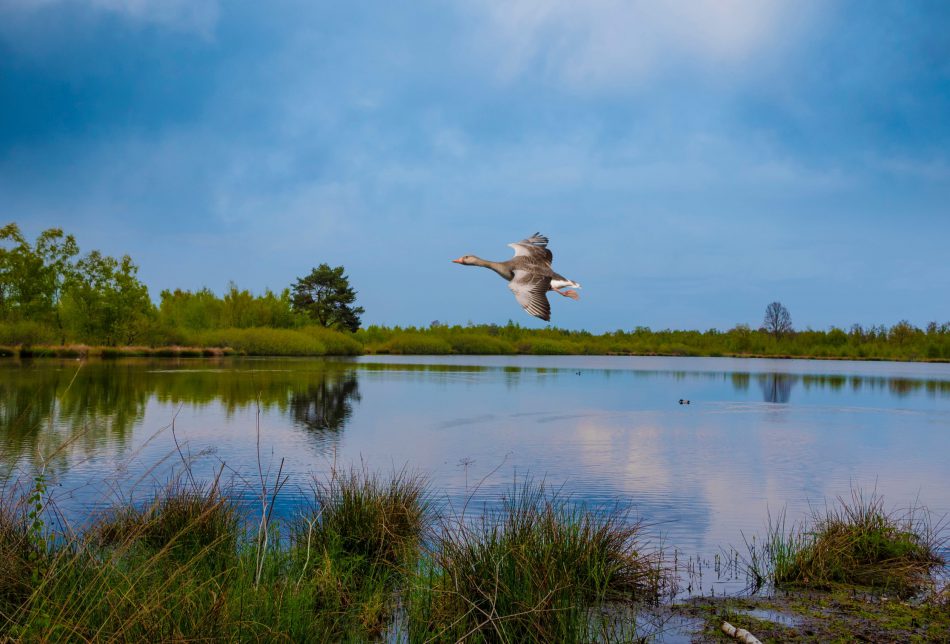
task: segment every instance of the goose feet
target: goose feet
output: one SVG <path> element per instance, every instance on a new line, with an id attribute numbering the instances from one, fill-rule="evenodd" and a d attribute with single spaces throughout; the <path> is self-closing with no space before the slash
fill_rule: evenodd
<path id="1" fill-rule="evenodd" d="M 573 290 L 569 290 L 561 291 L 557 289 L 551 289 L 563 296 L 568 297 L 574 300 L 578 300 L 579 296 L 577 292 Z"/>

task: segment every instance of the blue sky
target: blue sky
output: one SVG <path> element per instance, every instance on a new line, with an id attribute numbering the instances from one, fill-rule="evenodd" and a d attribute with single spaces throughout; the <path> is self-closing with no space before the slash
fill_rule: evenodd
<path id="1" fill-rule="evenodd" d="M 54 225 L 75 233 L 82 249 L 132 255 L 155 299 L 162 288 L 225 288 L 230 280 L 254 291 L 283 288 L 321 262 L 345 266 L 370 323 L 491 322 L 545 325 L 522 312 L 500 278 L 484 270 L 449 263 L 463 253 L 503 259 L 511 253 L 505 245 L 539 229 L 551 238 L 556 270 L 584 284 L 581 301 L 553 300 L 553 323 L 566 328 L 707 328 L 760 323 L 767 302 L 778 299 L 789 307 L 796 327 L 950 320 L 950 8 L 946 2 L 814 2 L 767 0 L 697 0 L 693 2 L 486 0 L 463 2 L 220 2 L 216 0 L 0 0 L 0 219 L 18 222 L 30 236 Z"/>

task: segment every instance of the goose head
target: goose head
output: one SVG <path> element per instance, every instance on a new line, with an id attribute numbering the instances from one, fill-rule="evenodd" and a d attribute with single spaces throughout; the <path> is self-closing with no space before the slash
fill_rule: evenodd
<path id="1" fill-rule="evenodd" d="M 475 265 L 477 258 L 474 256 L 470 255 L 466 255 L 459 258 L 451 260 L 454 263 L 466 265 Z"/>

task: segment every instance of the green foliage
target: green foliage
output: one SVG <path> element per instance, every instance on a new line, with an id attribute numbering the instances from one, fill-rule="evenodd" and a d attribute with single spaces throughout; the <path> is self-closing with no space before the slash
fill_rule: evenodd
<path id="1" fill-rule="evenodd" d="M 14 222 L 0 228 L 0 243 L 10 244 L 9 248 L 0 246 L 0 317 L 10 320 L 32 320 L 38 322 L 54 323 L 56 319 L 56 309 L 64 288 L 75 270 L 70 260 L 79 253 L 75 238 L 56 228 L 49 229 L 40 234 L 32 247 Z"/>
<path id="2" fill-rule="evenodd" d="M 262 328 L 228 328 L 199 332 L 189 335 L 189 344 L 195 346 L 228 348 L 245 355 L 296 356 L 348 355 L 357 355 L 362 353 L 362 347 L 354 340 L 346 334 L 321 327 L 305 327 L 297 329 Z"/>
<path id="3" fill-rule="evenodd" d="M 218 326 L 239 328 L 260 327 L 289 328 L 295 326 L 296 320 L 292 310 L 289 290 L 285 289 L 279 295 L 266 288 L 263 295 L 255 297 L 248 290 L 239 290 L 235 284 L 231 283 L 227 292 L 223 298 L 223 305 Z"/>
<path id="4" fill-rule="evenodd" d="M 279 294 L 266 289 L 263 295 L 255 296 L 248 291 L 240 289 L 232 282 L 222 299 L 206 288 L 196 291 L 168 290 L 162 291 L 159 313 L 162 324 L 168 327 L 190 331 L 198 331 L 225 328 L 247 328 L 254 327 L 293 328 L 299 321 L 292 310 L 288 289 Z"/>
<path id="5" fill-rule="evenodd" d="M 23 345 L 28 346 L 44 344 L 55 344 L 58 340 L 58 335 L 53 327 L 49 325 L 29 320 L 20 320 L 9 322 L 0 322 L 0 345 L 10 346 L 17 345 Z"/>
<path id="6" fill-rule="evenodd" d="M 292 288 L 292 301 L 293 309 L 321 326 L 341 330 L 357 331 L 360 326 L 360 316 L 364 313 L 364 308 L 352 306 L 356 298 L 356 292 L 350 287 L 348 278 L 345 274 L 342 266 L 333 268 L 324 263 L 313 269 L 309 275 L 297 279 Z"/>
<path id="7" fill-rule="evenodd" d="M 147 288 L 137 278 L 138 269 L 127 254 L 119 260 L 102 254 L 98 251 L 92 251 L 76 263 L 75 271 L 66 284 L 62 305 L 62 315 L 65 326 L 81 341 L 111 345 L 136 343 L 147 331 L 154 318 L 154 308 L 149 298 Z"/>
<path id="8" fill-rule="evenodd" d="M 132 343 L 145 334 L 154 317 L 154 311 L 146 288 L 137 278 L 137 268 L 127 255 L 119 260 L 93 251 L 77 261 L 72 260 L 80 253 L 75 239 L 58 229 L 49 229 L 40 234 L 33 246 L 25 240 L 16 224 L 11 223 L 0 230 L 0 241 L 13 245 L 0 249 L 0 317 L 6 324 L 27 322 L 35 326 L 14 327 L 17 343 L 30 345 L 55 334 L 62 344 L 67 338 L 110 345 Z"/>
<path id="9" fill-rule="evenodd" d="M 177 289 L 173 291 L 163 290 L 160 295 L 159 315 L 162 323 L 170 327 L 190 331 L 196 331 L 220 328 L 222 315 L 223 303 L 210 289 L 205 288 L 194 292 Z"/>
<path id="10" fill-rule="evenodd" d="M 546 338 L 527 338 L 517 344 L 518 349 L 520 353 L 539 355 L 558 355 L 579 354 L 586 353 L 577 345 L 572 343 Z"/>

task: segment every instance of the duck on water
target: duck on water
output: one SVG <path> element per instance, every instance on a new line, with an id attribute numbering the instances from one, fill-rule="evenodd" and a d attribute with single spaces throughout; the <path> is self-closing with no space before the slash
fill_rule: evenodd
<path id="1" fill-rule="evenodd" d="M 579 289 L 581 285 L 564 277 L 553 270 L 551 264 L 554 256 L 547 247 L 549 239 L 538 232 L 531 236 L 518 242 L 507 244 L 516 252 L 512 258 L 503 262 L 495 262 L 482 259 L 473 255 L 466 255 L 452 261 L 459 264 L 489 268 L 509 282 L 508 286 L 526 312 L 545 321 L 550 321 L 550 306 L 547 296 L 547 291 L 553 291 L 563 296 L 576 300 L 580 297 L 576 291 L 568 288 Z"/>

